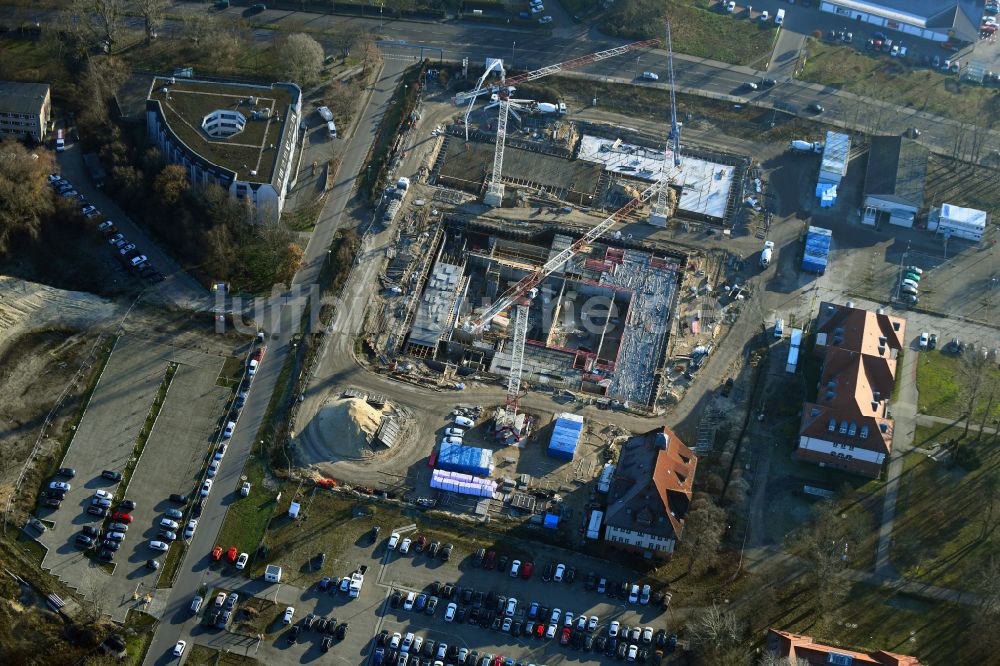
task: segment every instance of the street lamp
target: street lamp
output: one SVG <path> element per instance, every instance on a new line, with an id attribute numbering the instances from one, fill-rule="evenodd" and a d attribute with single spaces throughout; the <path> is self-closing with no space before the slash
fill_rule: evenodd
<path id="1" fill-rule="evenodd" d="M 380 30 L 381 30 L 383 25 L 382 20 L 382 15 L 384 6 L 383 2 L 381 5 L 380 3 Z"/>
<path id="2" fill-rule="evenodd" d="M 514 65 L 514 59 L 515 53 L 516 41 L 512 42 L 512 55 L 511 59 L 510 68 L 513 69 Z"/>
<path id="3" fill-rule="evenodd" d="M 636 62 L 634 74 L 634 79 L 638 79 L 638 71 L 640 59 L 640 55 L 636 57 Z"/>

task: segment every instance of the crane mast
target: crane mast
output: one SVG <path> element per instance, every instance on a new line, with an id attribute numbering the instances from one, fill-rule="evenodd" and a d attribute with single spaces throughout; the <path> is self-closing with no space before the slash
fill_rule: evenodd
<path id="1" fill-rule="evenodd" d="M 493 167 L 484 197 L 484 203 L 490 206 L 499 207 L 502 203 L 505 189 L 502 179 L 504 144 L 510 107 L 508 100 L 509 94 L 513 86 L 519 83 L 532 81 L 557 73 L 570 70 L 645 47 L 657 44 L 657 40 L 646 40 L 609 49 L 534 70 L 508 78 L 501 64 L 497 66 L 498 60 L 494 60 L 478 81 L 476 87 L 472 91 L 458 94 L 454 99 L 456 105 L 469 103 L 465 116 L 465 136 L 468 141 L 468 120 L 475 101 L 480 95 L 497 93 L 500 99 L 497 128 L 497 135 Z M 502 80 L 499 85 L 483 87 L 487 76 L 493 69 L 498 69 Z"/>
<path id="2" fill-rule="evenodd" d="M 668 68 L 671 104 L 671 129 L 667 139 L 659 181 L 660 187 L 657 193 L 656 202 L 651 208 L 648 220 L 650 224 L 657 226 L 665 226 L 670 216 L 671 208 L 667 198 L 670 183 L 680 171 L 681 164 L 680 145 L 680 127 L 677 120 L 674 72 L 672 54 L 672 45 L 670 23 L 666 23 L 666 37 L 668 53 Z M 672 160 L 672 165 L 668 164 Z"/>

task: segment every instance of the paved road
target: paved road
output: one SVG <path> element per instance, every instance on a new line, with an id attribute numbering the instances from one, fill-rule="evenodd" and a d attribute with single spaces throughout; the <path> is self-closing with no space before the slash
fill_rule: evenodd
<path id="1" fill-rule="evenodd" d="M 354 188 L 353 175 L 359 172 L 382 115 L 387 106 L 403 63 L 388 61 L 379 77 L 366 107 L 362 110 L 358 130 L 344 153 L 339 178 L 307 247 L 302 267 L 295 277 L 292 290 L 284 302 L 273 306 L 265 328 L 268 333 L 267 352 L 255 378 L 238 426 L 230 442 L 229 450 L 201 518 L 187 556 L 181 566 L 175 583 L 164 606 L 161 623 L 147 654 L 146 664 L 168 663 L 170 649 L 182 635 L 188 635 L 189 603 L 201 585 L 209 554 L 239 484 L 239 480 L 275 388 L 282 368 L 292 348 L 291 337 L 298 332 L 302 306 L 308 297 L 307 286 L 316 284 L 327 251 Z"/>

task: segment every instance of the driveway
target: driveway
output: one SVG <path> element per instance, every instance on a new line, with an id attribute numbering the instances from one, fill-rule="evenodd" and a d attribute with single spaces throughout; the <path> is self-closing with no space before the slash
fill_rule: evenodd
<path id="1" fill-rule="evenodd" d="M 178 266 L 172 258 L 149 238 L 147 234 L 128 218 L 118 205 L 100 189 L 94 186 L 83 163 L 82 152 L 78 143 L 70 143 L 65 151 L 57 154 L 58 164 L 61 175 L 72 183 L 77 191 L 84 195 L 87 201 L 97 206 L 101 213 L 100 221 L 111 219 L 128 240 L 136 245 L 137 249 L 148 257 L 154 267 L 167 277 L 164 281 L 152 286 L 152 291 L 159 293 L 182 308 L 197 310 L 207 309 L 212 305 L 208 292 Z M 125 278 L 141 281 L 140 277 L 130 274 Z M 108 248 L 109 256 L 114 249 Z"/>

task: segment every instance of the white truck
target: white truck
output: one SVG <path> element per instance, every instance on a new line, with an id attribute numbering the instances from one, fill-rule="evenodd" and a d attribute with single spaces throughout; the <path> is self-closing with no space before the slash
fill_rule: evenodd
<path id="1" fill-rule="evenodd" d="M 350 598 L 357 598 L 359 595 L 364 582 L 364 576 L 360 573 L 356 572 L 351 575 L 349 587 L 349 594 Z"/>
<path id="2" fill-rule="evenodd" d="M 541 102 L 536 105 L 532 110 L 541 114 L 552 114 L 565 115 L 567 112 L 566 104 L 562 102 L 554 103 L 549 103 Z"/>
<path id="3" fill-rule="evenodd" d="M 792 140 L 790 143 L 790 149 L 799 152 L 804 152 L 821 153 L 823 148 L 822 143 L 820 142 L 810 142 L 802 140 Z"/>
<path id="4" fill-rule="evenodd" d="M 774 242 L 770 241 L 765 241 L 763 249 L 762 249 L 760 262 L 762 268 L 767 268 L 771 260 L 774 246 Z"/>

